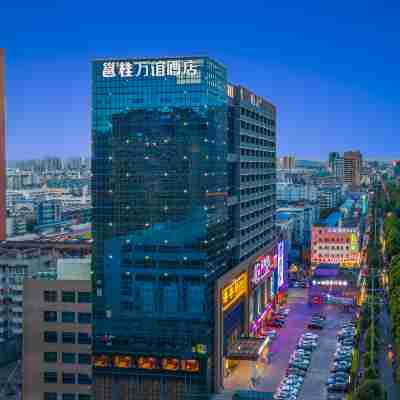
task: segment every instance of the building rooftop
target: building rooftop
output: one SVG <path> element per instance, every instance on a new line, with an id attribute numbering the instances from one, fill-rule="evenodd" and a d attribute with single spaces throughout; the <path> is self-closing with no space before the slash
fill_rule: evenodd
<path id="1" fill-rule="evenodd" d="M 328 216 L 324 221 L 323 219 L 322 224 L 323 226 L 332 227 L 336 227 L 338 226 L 341 219 L 342 215 L 340 211 L 335 211 L 328 215 Z"/>
<path id="2" fill-rule="evenodd" d="M 276 222 L 281 222 L 290 220 L 290 214 L 287 212 L 282 211 L 278 211 L 276 214 Z"/>

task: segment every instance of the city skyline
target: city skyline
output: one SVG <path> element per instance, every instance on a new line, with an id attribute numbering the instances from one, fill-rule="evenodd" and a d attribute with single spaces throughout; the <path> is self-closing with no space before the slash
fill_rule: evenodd
<path id="1" fill-rule="evenodd" d="M 335 12 L 326 5 L 292 7 L 264 6 L 259 2 L 254 3 L 251 10 L 229 11 L 230 18 L 225 17 L 226 3 L 213 4 L 213 16 L 209 15 L 207 7 L 196 11 L 196 21 L 184 19 L 187 7 L 179 8 L 177 3 L 158 6 L 156 15 L 145 5 L 125 6 L 126 15 L 154 16 L 135 20 L 135 29 L 131 29 L 131 20 L 110 9 L 98 8 L 95 19 L 91 19 L 91 9 L 82 4 L 78 16 L 69 2 L 61 2 L 57 6 L 36 8 L 6 6 L 1 10 L 6 19 L 0 30 L 8 56 L 6 68 L 7 110 L 7 159 L 32 158 L 58 152 L 70 156 L 80 153 L 88 154 L 90 149 L 90 61 L 101 56 L 115 57 L 126 53 L 134 57 L 142 56 L 186 54 L 208 54 L 221 61 L 233 72 L 228 78 L 233 83 L 242 82 L 278 106 L 279 155 L 294 153 L 300 159 L 324 160 L 330 150 L 342 152 L 357 147 L 367 158 L 396 159 L 396 153 L 384 143 L 395 138 L 396 127 L 393 116 L 398 106 L 396 81 L 399 58 L 391 49 L 397 38 L 395 22 L 398 16 L 398 9 L 387 4 L 379 9 L 369 1 L 362 10 L 354 5 L 342 14 L 340 8 Z M 7 25 L 16 18 L 25 27 L 16 34 L 14 25 Z M 236 30 L 235 23 L 240 20 L 246 29 Z M 330 137 L 329 141 L 320 142 L 320 137 Z M 207 22 L 207 29 L 202 29 L 202 21 Z M 47 44 L 37 48 L 37 43 Z M 373 24 L 379 29 L 370 29 Z M 114 19 L 119 22 L 106 23 Z M 37 26 L 47 26 L 43 30 Z M 369 43 L 371 48 L 362 44 Z M 379 115 L 379 119 L 370 116 Z"/>

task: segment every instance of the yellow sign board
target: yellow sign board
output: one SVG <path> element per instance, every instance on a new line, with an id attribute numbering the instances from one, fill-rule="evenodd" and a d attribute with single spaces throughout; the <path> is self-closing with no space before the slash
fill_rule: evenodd
<path id="1" fill-rule="evenodd" d="M 343 260 L 343 261 L 341 265 L 343 267 L 352 268 L 357 267 L 359 266 L 357 261 L 355 260 L 350 260 L 347 259 Z"/>
<path id="2" fill-rule="evenodd" d="M 247 272 L 244 272 L 241 274 L 226 286 L 222 290 L 222 307 L 224 311 L 237 301 L 241 296 L 246 294 L 248 285 Z"/>

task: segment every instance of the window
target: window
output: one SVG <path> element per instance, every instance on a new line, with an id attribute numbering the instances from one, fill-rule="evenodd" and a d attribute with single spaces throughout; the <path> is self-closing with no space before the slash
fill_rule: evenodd
<path id="1" fill-rule="evenodd" d="M 62 396 L 62 400 L 75 400 L 76 398 L 76 397 L 75 393 L 63 393 Z"/>
<path id="2" fill-rule="evenodd" d="M 79 394 L 78 399 L 79 400 L 91 400 L 91 396 L 87 394 Z"/>
<path id="3" fill-rule="evenodd" d="M 71 291 L 63 291 L 62 294 L 62 301 L 64 302 L 71 303 L 75 303 L 75 292 Z"/>
<path id="4" fill-rule="evenodd" d="M 63 332 L 62 335 L 62 342 L 64 343 L 75 344 L 76 342 L 76 334 L 73 332 Z"/>
<path id="5" fill-rule="evenodd" d="M 62 356 L 62 362 L 65 363 L 70 364 L 74 364 L 75 362 L 75 353 L 64 353 L 63 351 Z"/>
<path id="6" fill-rule="evenodd" d="M 55 311 L 44 311 L 43 316 L 43 320 L 46 322 L 57 322 L 57 312 Z"/>
<path id="7" fill-rule="evenodd" d="M 80 364 L 85 364 L 89 365 L 91 362 L 91 355 L 87 353 L 79 353 L 78 358 L 79 365 Z"/>
<path id="8" fill-rule="evenodd" d="M 57 400 L 57 393 L 53 392 L 45 392 L 44 395 L 43 400 Z"/>
<path id="9" fill-rule="evenodd" d="M 75 384 L 76 379 L 75 374 L 71 373 L 63 373 L 62 376 L 62 382 L 65 384 Z"/>
<path id="10" fill-rule="evenodd" d="M 58 335 L 56 331 L 45 331 L 44 334 L 44 342 L 49 343 L 57 343 L 58 339 Z"/>
<path id="11" fill-rule="evenodd" d="M 43 292 L 44 301 L 47 302 L 57 302 L 57 291 L 51 291 L 47 290 Z"/>
<path id="12" fill-rule="evenodd" d="M 65 323 L 74 323 L 75 321 L 75 313 L 73 312 L 62 312 L 62 322 Z"/>
<path id="13" fill-rule="evenodd" d="M 81 303 L 90 303 L 91 301 L 91 293 L 89 292 L 78 292 L 78 302 Z"/>
<path id="14" fill-rule="evenodd" d="M 78 343 L 81 344 L 91 344 L 91 338 L 89 334 L 87 333 L 80 333 L 82 332 L 78 333 Z"/>
<path id="15" fill-rule="evenodd" d="M 54 363 L 57 362 L 57 352 L 46 352 L 43 354 L 43 358 L 44 362 L 50 363 Z"/>
<path id="16" fill-rule="evenodd" d="M 78 322 L 81 323 L 86 323 L 90 324 L 91 322 L 91 314 L 89 313 L 79 313 L 78 316 Z"/>
<path id="17" fill-rule="evenodd" d="M 44 382 L 47 383 L 57 383 L 58 379 L 57 374 L 57 372 L 44 372 Z"/>
<path id="18" fill-rule="evenodd" d="M 78 374 L 78 383 L 81 384 L 87 385 L 91 384 L 91 377 L 87 374 Z"/>

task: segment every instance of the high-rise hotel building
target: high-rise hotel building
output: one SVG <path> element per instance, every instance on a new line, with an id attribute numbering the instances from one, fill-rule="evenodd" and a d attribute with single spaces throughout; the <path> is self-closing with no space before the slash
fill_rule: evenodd
<path id="1" fill-rule="evenodd" d="M 6 173 L 5 150 L 5 54 L 4 49 L 0 49 L 0 241 L 5 240 L 6 236 Z"/>
<path id="2" fill-rule="evenodd" d="M 228 84 L 226 67 L 207 57 L 103 60 L 93 61 L 92 118 L 93 158 L 92 163 L 93 232 L 94 242 L 93 260 L 94 312 L 94 390 L 96 399 L 201 399 L 219 388 L 222 364 L 220 359 L 227 352 L 223 345 L 233 334 L 248 333 L 251 318 L 256 318 L 272 295 L 256 295 L 238 308 L 244 298 L 250 298 L 254 284 L 249 274 L 261 271 L 242 272 L 240 284 L 227 283 L 226 291 L 218 289 L 217 282 L 236 268 L 253 268 L 267 252 L 275 252 L 275 223 L 276 111 L 273 105 L 245 88 Z M 237 308 L 227 331 L 221 330 L 223 314 L 215 308 L 224 303 L 224 313 L 232 306 Z M 279 284 L 270 283 L 270 293 L 278 292 Z M 261 273 L 267 276 L 264 262 Z"/>

